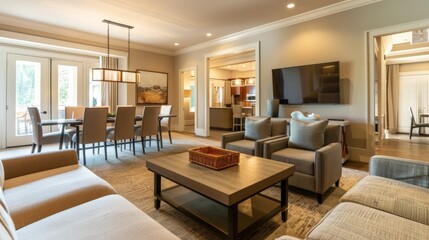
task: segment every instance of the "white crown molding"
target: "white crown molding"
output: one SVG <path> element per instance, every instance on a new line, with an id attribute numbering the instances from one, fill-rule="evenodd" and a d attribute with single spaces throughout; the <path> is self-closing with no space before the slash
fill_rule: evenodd
<path id="1" fill-rule="evenodd" d="M 242 31 L 219 38 L 199 44 L 178 50 L 174 52 L 174 55 L 178 55 L 187 53 L 229 42 L 255 35 L 270 31 L 289 26 L 308 21 L 326 16 L 371 4 L 382 1 L 384 0 L 346 0 L 341 2 L 301 14 L 266 24 L 253 28 Z"/>

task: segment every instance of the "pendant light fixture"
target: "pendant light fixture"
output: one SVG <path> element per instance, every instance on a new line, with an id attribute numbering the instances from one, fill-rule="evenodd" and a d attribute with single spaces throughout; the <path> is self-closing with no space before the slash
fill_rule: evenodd
<path id="1" fill-rule="evenodd" d="M 140 73 L 135 71 L 129 71 L 130 61 L 130 30 L 135 27 L 127 25 L 104 19 L 106 20 L 101 21 L 108 24 L 107 31 L 107 67 L 103 68 L 92 68 L 92 80 L 95 81 L 113 82 L 136 83 L 140 81 Z M 128 30 L 128 41 L 127 70 L 122 70 L 114 69 L 110 68 L 110 24 L 129 29 Z"/>

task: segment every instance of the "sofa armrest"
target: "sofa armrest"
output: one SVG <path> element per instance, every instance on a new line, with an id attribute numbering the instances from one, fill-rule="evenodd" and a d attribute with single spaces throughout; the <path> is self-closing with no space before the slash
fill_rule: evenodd
<path id="1" fill-rule="evenodd" d="M 342 149 L 340 143 L 331 143 L 315 151 L 315 165 L 316 193 L 323 193 L 334 183 L 340 179 L 342 174 Z"/>
<path id="2" fill-rule="evenodd" d="M 261 139 L 255 141 L 255 156 L 262 157 L 263 157 L 264 149 L 264 143 L 268 141 L 269 141 L 283 137 L 287 136 L 285 135 L 278 135 L 274 136 Z"/>
<path id="3" fill-rule="evenodd" d="M 271 159 L 271 154 L 275 152 L 288 147 L 288 145 L 289 137 L 282 137 L 267 141 L 264 142 L 263 153 L 263 157 L 269 159 Z"/>
<path id="4" fill-rule="evenodd" d="M 78 161 L 76 151 L 72 149 L 68 150 L 64 150 L 42 153 L 33 154 L 21 156 L 2 159 L 5 175 L 5 180 L 25 175 L 57 168 L 71 165 L 78 164 Z"/>
<path id="5" fill-rule="evenodd" d="M 221 146 L 224 150 L 226 148 L 226 144 L 232 142 L 244 139 L 244 136 L 245 132 L 243 131 L 238 131 L 240 132 L 235 132 L 222 134 L 221 139 Z"/>
<path id="6" fill-rule="evenodd" d="M 370 159 L 369 164 L 369 175 L 373 175 L 392 179 L 427 188 L 429 188 L 429 162 L 396 157 L 379 155 L 375 155 Z"/>

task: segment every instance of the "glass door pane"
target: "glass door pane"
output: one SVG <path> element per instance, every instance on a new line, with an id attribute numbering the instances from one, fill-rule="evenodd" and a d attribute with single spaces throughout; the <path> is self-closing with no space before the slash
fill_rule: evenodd
<path id="1" fill-rule="evenodd" d="M 41 114 L 42 119 L 49 119 L 49 59 L 32 57 L 11 54 L 7 54 L 8 65 L 7 72 L 7 107 L 7 147 L 20 145 L 31 144 L 32 132 L 32 124 L 27 109 L 28 106 L 37 106 L 41 112 L 45 112 L 48 114 Z"/>
<path id="2" fill-rule="evenodd" d="M 52 114 L 52 118 L 65 118 L 65 106 L 73 106 L 84 105 L 82 101 L 83 92 L 82 89 L 82 63 L 69 61 L 59 60 L 52 60 L 52 108 L 53 110 Z M 53 130 L 57 131 L 59 129 L 55 128 Z"/>

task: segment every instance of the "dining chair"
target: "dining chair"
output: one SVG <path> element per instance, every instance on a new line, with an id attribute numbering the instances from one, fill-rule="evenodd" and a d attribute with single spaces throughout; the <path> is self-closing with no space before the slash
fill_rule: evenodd
<path id="1" fill-rule="evenodd" d="M 65 118 L 68 119 L 83 119 L 85 110 L 85 106 L 65 106 Z M 76 128 L 72 126 L 67 126 L 65 130 L 66 133 L 72 137 L 75 133 L 76 132 Z M 83 128 L 83 126 L 81 126 L 80 130 L 84 129 Z M 71 146 L 72 148 L 73 141 L 71 141 Z"/>
<path id="2" fill-rule="evenodd" d="M 170 129 L 170 117 L 164 117 L 166 118 L 162 118 L 160 124 L 161 122 L 160 128 L 161 126 L 161 133 L 160 133 L 161 135 L 163 131 L 167 131 L 168 132 L 170 144 L 172 144 L 172 141 Z M 173 105 L 161 105 L 160 114 L 161 115 L 167 115 L 171 114 L 172 106 Z"/>
<path id="3" fill-rule="evenodd" d="M 37 107 L 28 107 L 28 112 L 30 116 L 32 127 L 33 134 L 32 139 L 32 148 L 31 153 L 35 153 L 34 152 L 37 145 L 38 149 L 37 152 L 41 152 L 42 148 L 43 145 L 53 143 L 60 142 L 61 136 L 61 132 L 58 131 L 56 132 L 43 133 L 43 129 L 41 125 L 41 119 L 39 111 Z M 66 134 L 64 136 L 64 140 L 66 141 L 70 141 L 70 136 Z"/>
<path id="4" fill-rule="evenodd" d="M 145 143 L 146 141 L 150 141 L 152 140 L 151 136 L 156 136 L 157 148 L 159 152 L 160 150 L 159 144 L 158 127 L 158 117 L 160 113 L 160 107 L 158 106 L 146 106 L 148 107 L 144 107 L 142 115 L 142 121 L 141 125 L 139 125 L 135 126 L 135 134 L 136 136 L 141 138 L 142 148 L 143 154 L 145 154 Z M 145 138 L 149 137 L 149 139 Z"/>
<path id="5" fill-rule="evenodd" d="M 104 107 L 91 107 L 89 108 L 85 108 L 84 116 L 83 121 L 83 131 L 79 131 L 79 134 L 75 134 L 72 139 L 76 144 L 78 149 L 79 150 L 79 143 L 82 145 L 82 149 L 84 160 L 84 166 L 86 163 L 86 153 L 85 155 L 86 148 L 86 144 L 98 143 L 103 142 L 104 144 L 105 160 L 107 160 L 106 135 L 107 118 L 108 108 Z M 79 136 L 79 139 L 76 137 Z M 78 150 L 78 156 L 79 152 Z"/>
<path id="6" fill-rule="evenodd" d="M 410 141 L 412 137 L 412 132 L 414 128 L 418 128 L 419 134 L 421 134 L 421 128 L 429 127 L 429 123 L 417 123 L 415 120 L 415 118 L 411 107 L 409 108 L 411 120 L 409 136 Z"/>
<path id="7" fill-rule="evenodd" d="M 246 115 L 242 110 L 242 106 L 240 105 L 232 105 L 232 109 L 233 113 L 232 117 L 233 123 L 233 131 L 235 131 L 237 125 L 239 128 L 241 132 L 243 129 L 244 121 L 246 117 Z"/>
<path id="8" fill-rule="evenodd" d="M 124 140 L 128 140 L 132 141 L 133 156 L 135 153 L 135 141 L 134 126 L 136 107 L 134 106 L 118 106 L 116 110 L 116 115 L 115 122 L 113 127 L 108 127 L 106 131 L 107 139 L 113 141 L 114 141 L 115 151 L 115 155 L 118 159 L 118 154 L 117 150 L 118 146 L 118 141 Z M 125 143 L 120 143 L 123 144 Z"/>

